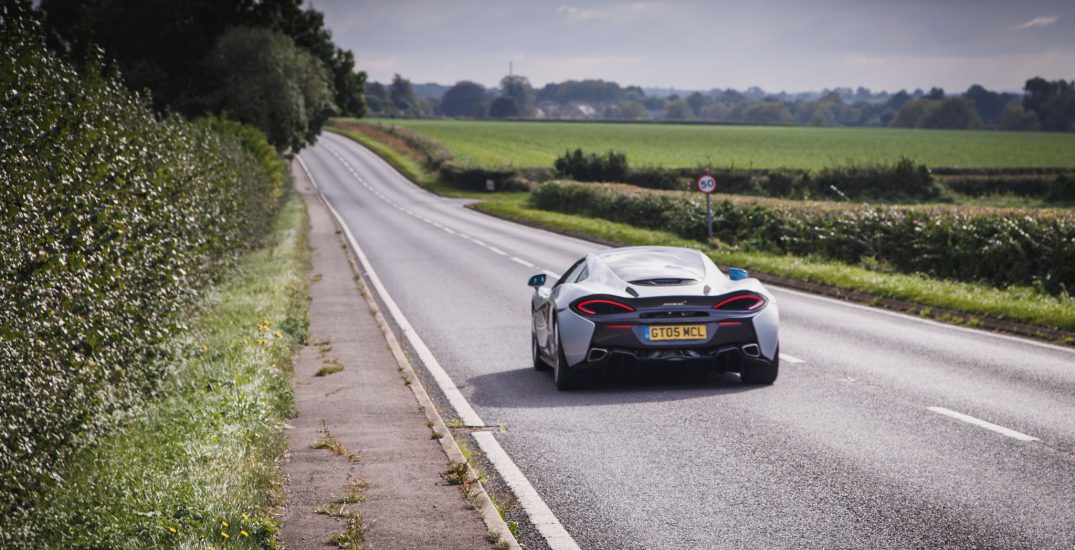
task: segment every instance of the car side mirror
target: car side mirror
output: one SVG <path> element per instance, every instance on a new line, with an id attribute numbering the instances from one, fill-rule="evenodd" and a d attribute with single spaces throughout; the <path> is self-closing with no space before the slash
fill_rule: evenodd
<path id="1" fill-rule="evenodd" d="M 738 268 L 730 268 L 728 271 L 728 275 L 732 281 L 738 281 L 750 278 L 749 277 L 749 274 L 746 270 Z"/>
<path id="2" fill-rule="evenodd" d="M 535 287 L 535 288 L 543 286 L 546 283 L 547 275 L 543 273 L 542 274 L 538 274 L 531 277 L 528 282 L 528 286 Z"/>

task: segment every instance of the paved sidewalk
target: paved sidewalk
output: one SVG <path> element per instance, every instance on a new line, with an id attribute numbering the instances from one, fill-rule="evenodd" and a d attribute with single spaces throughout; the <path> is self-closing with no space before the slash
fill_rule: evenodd
<path id="1" fill-rule="evenodd" d="M 308 209 L 311 223 L 312 269 L 309 344 L 298 353 L 292 382 L 299 416 L 291 420 L 287 434 L 289 453 L 284 468 L 287 480 L 281 539 L 290 549 L 325 548 L 332 535 L 346 530 L 350 520 L 315 511 L 321 506 L 339 517 L 340 508 L 360 515 L 367 549 L 477 549 L 493 547 L 485 540 L 486 527 L 477 513 L 467 505 L 460 487 L 447 484 L 439 475 L 448 468 L 448 460 L 432 434 L 411 390 L 405 386 L 385 339 L 359 289 L 334 222 L 297 161 L 292 165 L 296 186 Z M 360 494 L 359 503 L 331 504 L 334 499 Z M 315 376 L 319 369 L 343 369 L 323 376 Z M 328 448 L 312 448 L 319 441 Z"/>

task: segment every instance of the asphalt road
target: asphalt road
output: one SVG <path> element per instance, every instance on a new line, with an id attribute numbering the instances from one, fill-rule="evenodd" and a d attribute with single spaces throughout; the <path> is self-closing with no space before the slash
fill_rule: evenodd
<path id="1" fill-rule="evenodd" d="M 579 392 L 557 392 L 549 374 L 530 367 L 527 277 L 544 269 L 559 273 L 598 245 L 498 220 L 464 208 L 463 201 L 434 196 L 409 183 L 379 158 L 345 138 L 325 133 L 318 144 L 300 154 L 328 200 L 341 214 L 399 307 L 486 423 L 509 426 L 496 437 L 582 548 L 936 547 L 1075 548 L 1075 354 L 1070 350 L 953 327 L 780 289 L 782 372 L 775 386 L 756 388 L 742 386 L 734 374 L 698 382 L 652 378 L 639 383 L 614 383 Z"/>

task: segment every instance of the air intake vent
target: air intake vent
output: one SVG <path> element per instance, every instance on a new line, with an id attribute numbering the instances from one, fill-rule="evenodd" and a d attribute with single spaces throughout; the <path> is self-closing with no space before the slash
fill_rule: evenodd
<path id="1" fill-rule="evenodd" d="M 667 311 L 665 312 L 656 312 L 642 313 L 639 317 L 645 319 L 668 318 L 709 317 L 709 313 L 705 311 Z"/>

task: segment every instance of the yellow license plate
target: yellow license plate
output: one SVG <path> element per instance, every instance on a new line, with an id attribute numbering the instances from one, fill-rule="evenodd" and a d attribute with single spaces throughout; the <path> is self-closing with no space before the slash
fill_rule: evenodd
<path id="1" fill-rule="evenodd" d="M 644 327 L 644 339 L 648 341 L 689 340 L 700 340 L 708 338 L 706 325 L 661 325 L 659 326 L 648 326 Z"/>

